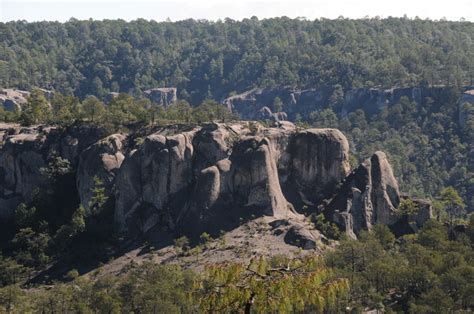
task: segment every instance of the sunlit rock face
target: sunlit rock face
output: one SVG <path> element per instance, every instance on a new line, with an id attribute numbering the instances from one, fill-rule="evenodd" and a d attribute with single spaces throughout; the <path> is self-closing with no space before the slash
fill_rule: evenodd
<path id="1" fill-rule="evenodd" d="M 393 170 L 386 157 L 385 153 L 379 151 L 374 153 L 372 157 L 366 160 L 353 171 L 344 181 L 333 197 L 325 207 L 327 217 L 336 223 L 352 237 L 356 237 L 362 230 L 368 230 L 375 224 L 383 224 L 395 227 L 394 233 L 401 233 L 396 230 L 401 228 L 400 221 L 401 217 L 397 216 L 395 211 L 400 202 L 401 198 L 397 181 L 393 174 Z M 419 213 L 410 217 L 403 217 L 403 219 L 407 219 L 414 223 L 414 226 L 421 226 L 424 222 L 432 217 L 431 204 L 423 200 L 415 200 L 419 204 Z M 409 227 L 402 227 L 406 229 Z M 411 230 L 404 230 L 407 232 Z"/>
<path id="2" fill-rule="evenodd" d="M 327 217 L 353 236 L 377 223 L 395 225 L 399 220 L 393 213 L 401 200 L 398 185 L 384 152 L 377 152 L 350 174 L 348 141 L 340 131 L 333 129 L 299 129 L 289 122 L 282 121 L 266 127 L 258 123 L 241 122 L 229 123 L 212 123 L 199 126 L 171 126 L 152 131 L 138 142 L 134 140 L 134 134 L 115 134 L 104 136 L 100 129 L 90 126 L 77 126 L 67 129 L 48 127 L 21 128 L 15 125 L 1 125 L 0 172 L 0 219 L 11 218 L 19 202 L 30 202 L 35 189 L 47 188 L 50 183 L 41 171 L 56 156 L 68 161 L 75 178 L 75 191 L 81 204 L 87 209 L 90 205 L 95 186 L 99 181 L 114 217 L 114 224 L 117 232 L 131 237 L 146 233 L 153 229 L 162 232 L 199 234 L 204 231 L 216 232 L 237 226 L 243 220 L 261 216 L 270 216 L 276 219 L 298 221 L 322 206 Z M 431 216 L 430 211 L 425 211 L 412 219 L 419 225 Z M 305 235 L 305 230 L 298 230 L 297 235 Z M 412 228 L 405 224 L 401 228 Z"/>
<path id="3" fill-rule="evenodd" d="M 258 125 L 257 130 L 250 130 L 246 123 L 226 124 L 209 124 L 183 133 L 168 135 L 159 132 L 148 136 L 141 147 L 129 154 L 118 174 L 116 184 L 116 205 L 115 218 L 118 228 L 126 233 L 131 226 L 144 232 L 156 224 L 169 228 L 208 228 L 231 225 L 240 219 L 251 216 L 267 215 L 281 218 L 299 216 L 293 205 L 285 196 L 285 188 L 289 185 L 295 185 L 300 204 L 309 199 L 317 203 L 317 195 L 345 177 L 348 172 L 348 143 L 341 132 L 331 129 L 315 129 L 299 132 L 292 123 L 284 122 L 267 128 Z"/>

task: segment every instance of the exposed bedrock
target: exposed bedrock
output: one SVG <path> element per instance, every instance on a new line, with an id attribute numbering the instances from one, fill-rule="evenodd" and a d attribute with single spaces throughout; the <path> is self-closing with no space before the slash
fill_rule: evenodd
<path id="1" fill-rule="evenodd" d="M 115 187 L 116 199 L 115 220 L 121 231 L 126 232 L 137 229 L 144 233 L 156 225 L 171 229 L 193 229 L 222 227 L 250 216 L 267 215 L 284 218 L 298 215 L 285 195 L 287 186 L 293 185 L 294 194 L 301 198 L 298 203 L 318 202 L 318 197 L 345 177 L 348 171 L 348 144 L 344 136 L 337 130 L 327 129 L 298 132 L 293 123 L 283 122 L 276 127 L 265 128 L 259 125 L 251 129 L 246 123 L 224 124 L 208 124 L 190 131 L 173 135 L 166 135 L 162 132 L 149 135 L 138 149 L 129 153 L 117 175 Z"/>
<path id="2" fill-rule="evenodd" d="M 92 198 L 94 188 L 99 184 L 105 189 L 105 193 L 107 197 L 111 196 L 116 174 L 124 159 L 123 151 L 124 147 L 125 136 L 121 134 L 113 134 L 93 144 L 83 151 L 80 155 L 79 165 L 77 171 L 77 184 L 80 200 L 84 207 L 88 208 Z"/>
<path id="3" fill-rule="evenodd" d="M 292 123 L 283 121 L 270 128 L 256 123 L 240 122 L 223 124 L 215 123 L 194 127 L 169 126 L 147 135 L 138 146 L 126 134 L 115 134 L 104 137 L 98 128 L 79 126 L 65 130 L 54 128 L 2 128 L 2 142 L 0 153 L 0 217 L 11 217 L 19 201 L 30 201 L 34 190 L 48 185 L 40 170 L 54 155 L 69 160 L 76 177 L 76 188 L 82 205 L 88 208 L 98 177 L 114 210 L 114 220 L 117 231 L 133 236 L 155 230 L 176 234 L 189 232 L 195 234 L 205 231 L 216 232 L 234 227 L 244 219 L 264 215 L 297 221 L 302 218 L 301 208 L 313 209 L 327 199 L 331 199 L 325 208 L 325 215 L 353 236 L 377 223 L 393 225 L 399 222 L 393 213 L 400 201 L 398 185 L 384 153 L 377 152 L 351 173 L 348 160 L 349 146 L 346 138 L 340 131 L 333 129 L 318 129 L 298 130 Z M 414 220 L 418 226 L 431 216 L 428 210 L 400 226 L 412 231 Z M 304 231 L 299 229 L 294 234 L 305 235 Z"/>
<path id="4" fill-rule="evenodd" d="M 192 141 L 196 131 L 192 131 L 170 136 L 166 136 L 156 133 L 148 136 L 142 145 L 127 156 L 117 176 L 115 190 L 116 196 L 115 221 L 120 231 L 126 230 L 130 228 L 146 231 L 159 222 L 164 223 L 169 227 L 173 227 L 180 214 L 179 209 L 183 208 L 188 202 L 193 178 L 193 161 L 194 149 Z"/>
<path id="5" fill-rule="evenodd" d="M 0 126 L 2 136 L 0 144 L 0 218 L 9 219 L 13 214 L 15 209 L 20 202 L 30 202 L 34 194 L 48 187 L 50 183 L 41 172 L 42 168 L 46 167 L 53 156 L 59 156 L 69 161 L 72 169 L 76 170 L 78 166 L 80 153 L 87 147 L 100 139 L 103 135 L 103 130 L 85 125 L 71 127 L 65 130 L 54 127 L 34 127 L 24 128 L 17 125 L 4 125 Z"/>
<path id="6" fill-rule="evenodd" d="M 309 117 L 312 112 L 330 107 L 338 113 L 344 115 L 362 108 L 368 117 L 378 113 L 383 109 L 399 102 L 402 97 L 406 97 L 410 101 L 420 104 L 428 97 L 436 99 L 448 89 L 442 86 L 430 87 L 404 87 L 388 89 L 368 88 L 361 88 L 350 90 L 338 90 L 334 87 L 327 87 L 303 89 L 289 87 L 261 88 L 252 89 L 236 95 L 230 96 L 221 101 L 224 105 L 244 119 L 262 119 L 270 121 L 283 120 L 295 121 L 300 117 Z M 275 108 L 275 101 L 278 97 L 281 103 L 281 108 Z M 271 113 L 276 110 L 281 110 L 284 112 Z"/>
<path id="7" fill-rule="evenodd" d="M 290 174 L 288 189 L 296 189 L 299 197 L 305 205 L 315 205 L 326 196 L 333 191 L 335 185 L 344 178 L 346 177 L 350 170 L 350 166 L 348 161 L 349 147 L 348 141 L 340 131 L 333 129 L 310 129 L 301 132 L 295 135 L 291 148 L 291 176 Z"/>
<path id="8" fill-rule="evenodd" d="M 400 217 L 396 215 L 395 211 L 399 204 L 401 199 L 397 180 L 395 178 L 391 167 L 386 157 L 385 153 L 378 151 L 370 158 L 366 160 L 353 171 L 345 180 L 334 196 L 325 207 L 326 216 L 337 224 L 347 232 L 350 236 L 355 237 L 362 230 L 368 230 L 375 224 L 383 224 L 396 227 L 395 229 L 401 229 Z M 419 226 L 427 220 L 431 218 L 431 203 L 424 201 L 416 200 L 421 206 L 418 214 L 408 218 L 404 217 Z M 405 233 L 409 231 L 406 226 Z"/>

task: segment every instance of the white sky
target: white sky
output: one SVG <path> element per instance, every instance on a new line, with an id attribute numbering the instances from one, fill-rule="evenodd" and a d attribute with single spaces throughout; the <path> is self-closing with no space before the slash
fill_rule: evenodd
<path id="1" fill-rule="evenodd" d="M 322 17 L 329 18 L 336 18 L 342 16 L 352 18 L 372 17 L 376 16 L 385 17 L 392 16 L 399 17 L 406 15 L 412 18 L 417 16 L 421 18 L 440 19 L 444 18 L 457 21 L 463 18 L 470 21 L 474 21 L 474 0 L 355 0 L 187 0 L 81 0 L 0 0 L 0 21 L 5 22 L 13 20 L 41 21 L 46 20 L 66 21 L 72 17 L 79 19 L 115 19 L 120 18 L 128 21 L 139 18 L 161 21 L 169 18 L 173 21 L 190 18 L 215 20 L 227 17 L 237 20 L 250 17 L 254 15 L 260 18 L 277 17 L 275 16 L 302 17 L 313 19 Z"/>

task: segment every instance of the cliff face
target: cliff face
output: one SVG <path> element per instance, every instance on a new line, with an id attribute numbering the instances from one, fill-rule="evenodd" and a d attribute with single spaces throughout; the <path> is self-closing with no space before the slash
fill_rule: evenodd
<path id="1" fill-rule="evenodd" d="M 349 175 L 348 142 L 340 131 L 332 129 L 311 129 L 300 131 L 291 123 L 282 122 L 273 127 L 250 127 L 247 122 L 228 124 L 210 124 L 197 127 L 167 127 L 147 135 L 139 145 L 131 144 L 132 135 L 116 134 L 104 137 L 98 129 L 86 126 L 74 127 L 64 131 L 54 128 L 26 128 L 2 126 L 4 135 L 0 155 L 0 218 L 5 219 L 12 216 L 19 201 L 30 201 L 35 190 L 45 188 L 49 183 L 41 171 L 53 156 L 60 156 L 69 161 L 76 175 L 76 188 L 83 206 L 88 208 L 96 178 L 100 180 L 107 196 L 113 200 L 115 226 L 118 232 L 131 236 L 147 232 L 152 229 L 167 232 L 185 232 L 199 234 L 204 231 L 216 232 L 234 227 L 243 219 L 263 215 L 285 220 L 300 220 L 302 207 L 314 208 L 333 195 L 332 200 L 325 209 L 331 219 L 351 234 L 355 234 L 377 222 L 393 225 L 397 222 L 392 213 L 400 198 L 397 182 L 383 153 L 378 152 Z M 338 183 L 344 180 L 343 188 L 337 189 Z"/>
<path id="2" fill-rule="evenodd" d="M 28 202 L 32 200 L 34 193 L 47 187 L 49 183 L 41 172 L 41 168 L 46 167 L 48 162 L 53 156 L 57 155 L 69 161 L 73 169 L 77 169 L 79 165 L 79 156 L 88 147 L 101 138 L 103 133 L 98 129 L 85 126 L 76 127 L 64 132 L 52 127 L 40 127 L 22 128 L 16 125 L 0 124 L 0 145 L 0 218 L 5 219 L 12 216 L 17 205 L 23 201 Z"/>
<path id="3" fill-rule="evenodd" d="M 372 157 L 366 160 L 353 171 L 350 175 L 346 177 L 341 187 L 337 189 L 333 197 L 325 207 L 326 216 L 340 226 L 350 236 L 355 238 L 362 230 L 368 230 L 375 224 L 381 224 L 394 226 L 393 230 L 397 234 L 412 232 L 422 225 L 424 222 L 432 217 L 432 210 L 431 205 L 427 200 L 412 199 L 418 204 L 419 208 L 418 213 L 407 217 L 399 217 L 395 211 L 399 204 L 402 197 L 399 191 L 398 183 L 393 174 L 392 168 L 383 152 L 377 151 Z"/>
<path id="4" fill-rule="evenodd" d="M 343 116 L 358 109 L 363 109 L 366 114 L 370 116 L 377 113 L 382 109 L 386 107 L 397 103 L 401 97 L 407 97 L 409 101 L 413 101 L 419 104 L 423 102 L 426 97 L 436 97 L 445 91 L 446 87 L 433 87 L 429 88 L 417 87 L 396 88 L 388 89 L 362 88 L 344 91 L 335 91 L 335 89 L 328 87 L 329 88 L 311 89 L 279 88 L 269 89 L 254 89 L 237 95 L 231 96 L 223 100 L 222 103 L 245 119 L 259 119 L 264 118 L 268 120 L 295 120 L 297 113 L 304 117 L 309 117 L 311 112 L 327 108 L 329 104 L 333 104 L 333 109 Z M 277 97 L 281 100 L 283 112 L 271 113 L 279 108 L 273 108 L 274 102 Z"/>
<path id="5" fill-rule="evenodd" d="M 212 124 L 176 134 L 165 135 L 163 131 L 147 136 L 142 146 L 129 153 L 117 175 L 116 182 L 116 203 L 115 220 L 121 231 L 127 232 L 132 226 L 145 232 L 156 223 L 167 228 L 203 229 L 224 228 L 238 222 L 240 218 L 265 215 L 281 218 L 298 216 L 292 205 L 285 196 L 285 187 L 288 183 L 293 186 L 302 203 L 310 203 L 327 186 L 344 178 L 348 171 L 348 144 L 344 136 L 337 130 L 309 130 L 299 133 L 292 124 L 286 123 L 273 128 L 261 128 L 253 134 L 244 124 Z"/>
<path id="6" fill-rule="evenodd" d="M 163 87 L 161 88 L 155 88 L 147 90 L 144 91 L 144 95 L 155 103 L 156 103 L 162 106 L 167 107 L 177 102 L 177 88 L 173 87 Z"/>

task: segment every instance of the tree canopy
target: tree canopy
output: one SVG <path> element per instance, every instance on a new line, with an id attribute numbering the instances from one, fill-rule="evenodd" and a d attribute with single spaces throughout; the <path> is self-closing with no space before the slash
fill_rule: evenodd
<path id="1" fill-rule="evenodd" d="M 28 23 L 24 21 L 0 23 L 0 86 L 27 89 L 38 87 L 52 89 L 63 94 L 79 96 L 83 100 L 88 94 L 102 98 L 109 92 L 121 92 L 139 95 L 143 90 L 161 86 L 178 87 L 179 97 L 195 105 L 207 98 L 219 99 L 234 91 L 244 91 L 253 87 L 304 86 L 340 85 L 343 89 L 378 86 L 385 87 L 416 85 L 423 83 L 455 85 L 472 84 L 474 55 L 473 43 L 474 23 L 463 21 L 457 22 L 399 18 L 376 18 L 355 20 L 340 18 L 335 20 L 323 19 L 316 20 L 292 19 L 285 17 L 260 20 L 254 17 L 240 21 L 227 19 L 214 22 L 192 19 L 176 22 L 158 22 L 139 19 L 134 21 L 110 20 L 101 21 L 72 19 L 65 23 L 53 22 Z"/>

